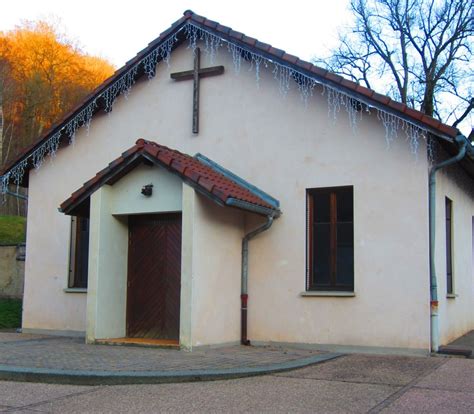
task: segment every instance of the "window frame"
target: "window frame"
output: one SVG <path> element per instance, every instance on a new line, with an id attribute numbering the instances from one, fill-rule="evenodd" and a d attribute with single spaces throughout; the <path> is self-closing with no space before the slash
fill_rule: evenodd
<path id="1" fill-rule="evenodd" d="M 81 255 L 78 251 L 82 246 L 80 238 L 83 237 L 82 233 L 79 229 L 83 220 L 87 220 L 87 238 L 90 234 L 90 225 L 89 218 L 78 216 L 71 216 L 70 235 L 70 243 L 68 285 L 68 289 L 87 289 L 88 285 L 88 255 L 89 239 L 87 242 L 87 247 L 86 251 L 87 259 L 87 266 L 82 267 L 84 274 L 79 274 L 77 270 L 78 268 L 78 261 Z"/>
<path id="2" fill-rule="evenodd" d="M 338 186 L 332 187 L 312 188 L 306 189 L 306 292 L 354 292 L 355 286 L 354 229 L 354 186 Z M 314 234 L 314 197 L 318 195 L 329 194 L 330 211 L 330 258 L 329 262 L 331 268 L 329 277 L 330 285 L 315 283 L 314 268 Z M 341 223 L 352 223 L 352 249 L 353 253 L 352 260 L 352 284 L 337 283 L 337 225 Z M 352 203 L 352 214 L 351 221 L 337 221 L 337 202 L 338 194 L 350 191 Z"/>

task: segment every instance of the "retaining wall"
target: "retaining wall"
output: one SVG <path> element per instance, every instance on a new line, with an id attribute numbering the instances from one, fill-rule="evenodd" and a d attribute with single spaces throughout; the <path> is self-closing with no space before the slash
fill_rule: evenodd
<path id="1" fill-rule="evenodd" d="M 21 244 L 17 245 L 0 245 L 0 298 L 23 298 L 24 278 L 25 250 L 25 244 Z"/>

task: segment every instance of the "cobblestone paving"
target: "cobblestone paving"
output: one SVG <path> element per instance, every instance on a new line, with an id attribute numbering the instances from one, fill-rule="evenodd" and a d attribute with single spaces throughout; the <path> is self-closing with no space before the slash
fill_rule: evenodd
<path id="1" fill-rule="evenodd" d="M 223 348 L 203 349 L 191 352 L 169 349 L 146 348 L 126 346 L 92 345 L 86 345 L 83 338 L 60 337 L 50 336 L 36 336 L 12 333 L 0 333 L 0 365 L 15 367 L 42 368 L 69 370 L 112 371 L 158 371 L 203 370 L 257 367 L 297 360 L 315 355 L 320 353 L 314 350 L 274 347 L 270 346 L 262 347 L 254 347 L 232 346 Z"/>

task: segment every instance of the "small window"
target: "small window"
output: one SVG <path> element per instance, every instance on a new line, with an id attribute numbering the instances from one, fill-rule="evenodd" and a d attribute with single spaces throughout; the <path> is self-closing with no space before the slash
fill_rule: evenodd
<path id="1" fill-rule="evenodd" d="M 69 279 L 69 288 L 87 288 L 88 272 L 88 260 L 89 256 L 88 252 L 89 248 L 89 218 L 81 217 L 72 217 L 71 224 L 70 262 Z"/>
<path id="2" fill-rule="evenodd" d="M 447 294 L 453 294 L 453 241 L 452 222 L 453 216 L 452 201 L 447 196 L 445 199 L 445 216 L 446 238 L 446 266 L 447 288 Z"/>
<path id="3" fill-rule="evenodd" d="M 307 290 L 327 290 L 354 291 L 354 264 L 353 219 L 353 187 L 336 187 L 334 188 L 311 189 L 307 191 L 307 243 L 308 247 L 307 256 Z"/>

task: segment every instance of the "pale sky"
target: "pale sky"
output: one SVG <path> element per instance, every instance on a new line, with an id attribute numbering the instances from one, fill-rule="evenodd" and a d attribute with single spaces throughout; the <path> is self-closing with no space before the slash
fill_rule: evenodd
<path id="1" fill-rule="evenodd" d="M 279 48 L 308 61 L 315 55 L 326 56 L 328 48 L 336 44 L 338 27 L 351 21 L 348 9 L 349 0 L 316 1 L 312 0 L 273 0 L 242 0 L 230 2 L 223 0 L 189 0 L 155 1 L 91 0 L 73 1 L 63 0 L 16 0 L 3 3 L 0 13 L 0 31 L 8 31 L 24 19 L 31 20 L 44 19 L 53 21 L 59 18 L 63 29 L 71 37 L 79 42 L 85 52 L 105 57 L 118 67 L 122 65 L 166 29 L 188 9 Z"/>

